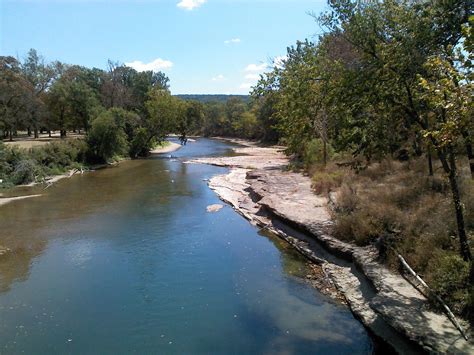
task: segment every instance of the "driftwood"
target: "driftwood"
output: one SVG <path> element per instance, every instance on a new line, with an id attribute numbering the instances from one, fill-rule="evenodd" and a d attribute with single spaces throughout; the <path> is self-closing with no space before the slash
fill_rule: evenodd
<path id="1" fill-rule="evenodd" d="M 468 340 L 468 336 L 462 327 L 459 323 L 450 309 L 441 298 L 441 297 L 434 292 L 424 281 L 408 264 L 404 258 L 399 254 L 397 253 L 398 258 L 407 271 L 426 289 L 428 293 L 427 297 L 432 297 L 438 302 L 442 305 L 447 315 L 450 320 L 459 331 L 466 341 Z"/>
<path id="2" fill-rule="evenodd" d="M 81 166 L 81 170 L 79 170 L 75 168 L 70 171 L 69 174 L 64 176 L 66 178 L 70 178 L 77 173 L 81 172 L 81 174 L 83 174 L 83 170 Z M 45 179 L 43 179 L 43 183 L 47 184 L 45 185 L 47 186 L 43 189 L 45 190 L 52 186 L 53 184 L 54 183 Z"/>

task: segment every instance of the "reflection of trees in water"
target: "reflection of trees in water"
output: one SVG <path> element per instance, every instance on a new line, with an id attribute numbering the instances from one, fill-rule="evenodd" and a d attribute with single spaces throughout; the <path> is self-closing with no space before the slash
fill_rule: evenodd
<path id="1" fill-rule="evenodd" d="M 309 270 L 306 263 L 306 259 L 290 245 L 285 241 L 271 233 L 267 231 L 262 231 L 258 233 L 265 237 L 272 242 L 272 243 L 280 252 L 282 264 L 283 271 L 287 274 L 293 276 L 299 277 L 303 277 L 308 274 Z"/>
<path id="2" fill-rule="evenodd" d="M 31 244 L 30 244 L 28 248 L 18 248 L 14 251 L 3 255 L 0 259 L 0 292 L 4 292 L 9 290 L 12 283 L 15 282 L 27 280 L 32 259 L 41 254 L 44 250 L 46 246 L 46 242 L 38 240 Z"/>
<path id="3" fill-rule="evenodd" d="M 0 220 L 2 227 L 0 234 L 0 246 L 9 248 L 10 252 L 0 258 L 0 292 L 8 290 L 12 282 L 27 279 L 32 258 L 43 253 L 49 240 L 59 237 L 68 237 L 79 232 L 86 236 L 91 232 L 95 232 L 99 229 L 107 229 L 114 228 L 131 214 L 137 215 L 146 208 L 153 213 L 166 213 L 165 223 L 170 215 L 179 213 L 178 209 L 166 207 L 175 195 L 190 195 L 186 172 L 186 167 L 180 167 L 177 172 L 170 171 L 169 162 L 162 160 L 137 160 L 124 162 L 117 167 L 109 168 L 59 181 L 47 190 L 39 190 L 44 196 L 11 203 L 1 207 Z M 16 194 L 29 194 L 34 190 L 38 194 L 38 187 L 16 190 Z"/>
<path id="4" fill-rule="evenodd" d="M 265 256 L 255 253 L 250 257 L 240 273 L 236 274 L 234 280 L 235 289 L 245 306 L 246 312 L 238 317 L 244 324 L 246 329 L 274 328 L 274 332 L 270 334 L 262 334 L 259 339 L 263 346 L 262 353 L 294 353 L 307 352 L 310 348 L 317 353 L 327 353 L 334 349 L 339 350 L 343 348 L 350 349 L 361 345 L 361 338 L 366 340 L 366 344 L 370 349 L 370 340 L 367 336 L 364 329 L 359 323 L 355 322 L 349 310 L 327 301 L 326 297 L 321 295 L 307 283 L 299 282 L 301 276 L 305 276 L 308 270 L 306 259 L 284 241 L 268 232 L 261 232 L 278 250 L 279 263 L 272 265 L 266 261 L 261 263 L 260 258 Z"/>

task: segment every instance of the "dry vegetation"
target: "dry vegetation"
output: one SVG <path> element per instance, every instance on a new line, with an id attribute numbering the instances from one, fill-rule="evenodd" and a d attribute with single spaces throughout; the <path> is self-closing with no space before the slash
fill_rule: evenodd
<path id="1" fill-rule="evenodd" d="M 456 312 L 472 320 L 473 316 L 473 292 L 469 290 L 469 264 L 460 258 L 455 218 L 448 183 L 441 173 L 437 173 L 433 176 L 427 176 L 426 160 L 420 159 L 402 163 L 392 160 L 383 160 L 357 172 L 349 168 L 331 165 L 312 174 L 314 190 L 318 193 L 326 193 L 337 190 L 337 201 L 334 213 L 335 222 L 334 235 L 340 239 L 353 242 L 359 245 L 374 245 L 379 249 L 381 260 L 394 270 L 399 267 L 395 252 L 402 254 L 408 262 L 451 306 Z M 463 203 L 464 201 L 466 227 L 471 240 L 474 236 L 474 184 L 467 171 L 460 178 Z"/>

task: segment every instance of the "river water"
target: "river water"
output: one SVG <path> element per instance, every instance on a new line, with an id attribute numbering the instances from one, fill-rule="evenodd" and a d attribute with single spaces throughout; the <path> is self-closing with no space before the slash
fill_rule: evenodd
<path id="1" fill-rule="evenodd" d="M 303 281 L 307 271 L 305 260 L 277 238 L 262 234 L 228 206 L 216 213 L 206 213 L 207 205 L 221 202 L 204 180 L 227 170 L 218 167 L 182 163 L 188 157 L 230 154 L 230 145 L 217 141 L 201 139 L 175 152 L 161 157 L 123 162 L 118 166 L 62 180 L 44 191 L 40 187 L 14 190 L 10 193 L 42 193 L 41 197 L 18 201 L 0 207 L 0 244 L 13 250 L 9 256 L 0 257 L 0 353 L 104 353 L 259 354 L 367 354 L 373 351 L 372 342 L 363 327 L 344 306 L 337 305 Z"/>

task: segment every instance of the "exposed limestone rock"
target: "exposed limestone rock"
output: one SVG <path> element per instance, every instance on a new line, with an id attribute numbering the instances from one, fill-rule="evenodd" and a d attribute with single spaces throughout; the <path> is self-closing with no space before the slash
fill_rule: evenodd
<path id="1" fill-rule="evenodd" d="M 207 206 L 206 211 L 212 213 L 217 212 L 224 207 L 223 205 L 219 204 L 214 204 Z"/>
<path id="2" fill-rule="evenodd" d="M 392 272 L 377 261 L 378 253 L 374 247 L 360 247 L 338 240 L 330 235 L 332 223 L 328 207 L 333 199 L 315 195 L 311 189 L 311 182 L 309 178 L 297 173 L 283 171 L 282 167 L 287 164 L 287 159 L 281 152 L 281 148 L 259 148 L 251 145 L 248 147 L 236 149 L 237 153 L 248 154 L 243 156 L 196 159 L 190 162 L 233 167 L 229 174 L 216 176 L 209 180 L 209 185 L 220 197 L 253 224 L 268 230 L 283 238 L 311 261 L 322 266 L 324 273 L 330 277 L 336 286 L 343 294 L 354 314 L 377 335 L 384 339 L 401 353 L 409 353 L 420 350 L 405 341 L 399 334 L 402 334 L 428 352 L 465 354 L 474 353 L 474 345 L 472 341 L 465 341 L 455 327 L 444 314 L 438 314 L 428 310 L 426 298 L 401 276 Z M 295 235 L 282 229 L 281 221 L 306 233 L 312 238 Z M 331 253 L 329 262 L 326 253 Z"/>

